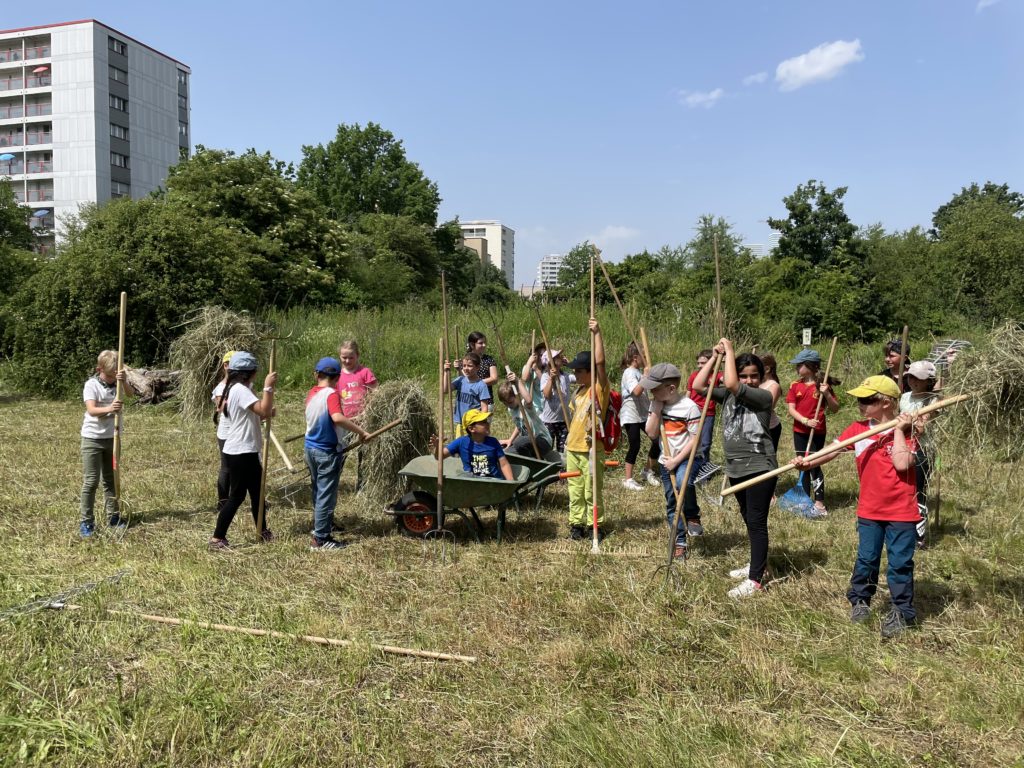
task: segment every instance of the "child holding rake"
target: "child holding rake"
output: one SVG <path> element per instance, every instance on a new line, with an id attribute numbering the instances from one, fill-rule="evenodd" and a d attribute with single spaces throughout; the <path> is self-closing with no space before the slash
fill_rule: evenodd
<path id="1" fill-rule="evenodd" d="M 117 351 L 105 350 L 98 355 L 95 375 L 87 380 L 83 388 L 83 399 L 86 411 L 80 433 L 81 437 L 80 449 L 83 463 L 83 484 L 81 493 L 79 530 L 82 538 L 90 537 L 95 530 L 94 509 L 96 492 L 101 480 L 104 490 L 104 506 L 110 527 L 121 527 L 126 524 L 121 520 L 117 507 L 114 477 L 114 438 L 115 422 L 114 415 L 122 410 L 122 402 L 116 398 L 116 381 L 124 381 L 124 372 L 117 370 Z"/>
<path id="2" fill-rule="evenodd" d="M 863 624 L 870 616 L 870 602 L 876 591 L 883 545 L 887 554 L 887 579 L 892 607 L 881 623 L 882 638 L 896 637 L 917 621 L 914 605 L 913 557 L 916 546 L 916 527 L 920 517 L 916 496 L 915 459 L 916 441 L 912 436 L 913 415 L 904 412 L 897 427 L 857 442 L 847 450 L 854 450 L 861 485 L 857 509 L 858 549 L 847 597 L 851 605 L 851 621 Z M 847 393 L 856 398 L 862 419 L 854 422 L 838 437 L 844 440 L 865 432 L 875 425 L 895 418 L 900 394 L 897 384 L 887 376 L 877 375 L 866 378 L 860 386 Z M 821 465 L 836 458 L 842 451 L 812 460 L 799 455 L 791 463 L 801 470 Z"/>
<path id="3" fill-rule="evenodd" d="M 927 497 L 928 483 L 935 453 L 935 448 L 930 432 L 926 431 L 926 425 L 932 414 L 926 414 L 917 421 L 918 447 L 915 457 L 915 464 L 918 506 L 921 519 L 917 526 L 917 544 L 919 549 L 925 547 L 928 521 L 928 502 Z M 931 361 L 921 360 L 911 364 L 907 370 L 906 380 L 909 388 L 900 397 L 899 409 L 901 413 L 913 413 L 934 401 L 937 396 L 934 391 L 937 377 L 936 367 Z"/>
<path id="4" fill-rule="evenodd" d="M 803 349 L 789 363 L 796 366 L 797 380 L 790 385 L 786 398 L 789 413 L 794 421 L 793 430 L 794 450 L 799 455 L 817 451 L 824 447 L 826 435 L 826 411 L 834 413 L 839 410 L 839 403 L 831 389 L 830 382 L 819 382 L 821 361 L 820 353 L 812 349 Z M 814 507 L 822 515 L 828 514 L 824 501 L 825 494 L 824 475 L 819 468 L 803 475 L 803 491 L 810 497 L 813 489 Z"/>
<path id="5" fill-rule="evenodd" d="M 623 371 L 620 384 L 622 403 L 619 413 L 619 420 L 628 438 L 628 448 L 625 460 L 625 468 L 623 486 L 629 490 L 644 491 L 643 481 L 654 486 L 661 485 L 659 461 L 660 454 L 660 436 L 652 437 L 644 470 L 639 474 L 639 481 L 634 478 L 634 467 L 641 449 L 641 434 L 644 430 L 651 408 L 651 403 L 642 381 L 648 372 L 644 367 L 643 357 L 635 341 L 631 341 L 627 346 L 622 362 Z"/>

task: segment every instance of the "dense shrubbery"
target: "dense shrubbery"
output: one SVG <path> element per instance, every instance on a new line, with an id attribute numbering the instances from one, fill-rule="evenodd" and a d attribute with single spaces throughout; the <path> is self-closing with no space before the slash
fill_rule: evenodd
<path id="1" fill-rule="evenodd" d="M 194 157 L 171 169 L 165 190 L 144 200 L 122 200 L 82 210 L 54 259 L 39 263 L 25 249 L 31 242 L 27 209 L 17 204 L 7 185 L 0 185 L 0 341 L 16 384 L 51 393 L 62 390 L 62 370 L 90 368 L 96 352 L 116 339 L 118 293 L 128 291 L 131 305 L 126 357 L 139 365 L 162 360 L 184 314 L 206 304 L 259 313 L 298 307 L 373 310 L 418 303 L 439 306 L 439 273 L 445 271 L 452 305 L 506 305 L 516 301 L 497 270 L 460 245 L 458 222 L 436 223 L 438 192 L 391 134 L 372 124 L 342 127 L 327 146 L 307 147 L 299 170 L 252 150 L 241 155 L 199 147 Z M 968 186 L 935 212 L 932 230 L 888 233 L 879 225 L 857 228 L 843 210 L 844 187 L 833 190 L 812 179 L 783 200 L 787 216 L 768 221 L 781 235 L 778 247 L 768 258 L 754 259 L 724 219 L 706 215 L 699 218 L 696 235 L 688 244 L 630 255 L 607 268 L 629 309 L 685 326 L 706 343 L 714 337 L 715 247 L 720 256 L 723 304 L 730 332 L 766 344 L 812 326 L 818 337 L 838 334 L 849 340 L 874 340 L 908 323 L 916 334 L 947 333 L 971 325 L 1024 315 L 1024 198 L 1003 185 Z M 561 274 L 563 286 L 544 295 L 550 305 L 587 296 L 590 243 L 574 247 Z M 597 288 L 601 303 L 613 301 L 604 280 Z"/>

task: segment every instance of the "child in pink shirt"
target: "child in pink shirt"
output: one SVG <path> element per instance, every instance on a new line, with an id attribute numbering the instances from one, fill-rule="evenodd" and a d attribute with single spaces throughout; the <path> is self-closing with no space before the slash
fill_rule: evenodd
<path id="1" fill-rule="evenodd" d="M 355 340 L 347 340 L 339 346 L 339 356 L 342 366 L 337 385 L 337 389 L 341 401 L 342 413 L 346 419 L 353 419 L 359 416 L 363 410 L 365 398 L 370 390 L 374 389 L 379 384 L 372 371 L 359 363 L 359 346 Z M 358 450 L 356 490 L 360 489 L 362 485 L 361 467 L 362 449 Z M 343 471 L 346 453 L 342 453 L 342 461 L 339 474 Z"/>

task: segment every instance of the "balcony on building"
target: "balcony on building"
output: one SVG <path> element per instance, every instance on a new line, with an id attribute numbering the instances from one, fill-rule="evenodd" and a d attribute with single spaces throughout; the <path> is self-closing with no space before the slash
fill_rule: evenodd
<path id="1" fill-rule="evenodd" d="M 35 203 L 39 203 L 52 202 L 54 198 L 54 188 L 52 179 L 42 181 L 32 181 L 28 182 L 27 187 L 24 193 L 25 200 L 22 202 Z"/>
<path id="2" fill-rule="evenodd" d="M 15 41 L 11 40 L 0 43 L 0 64 L 13 63 L 28 61 L 36 61 L 51 57 L 50 38 L 49 34 Z"/>
<path id="3" fill-rule="evenodd" d="M 27 151 L 25 154 L 25 168 L 24 173 L 29 176 L 43 174 L 52 174 L 53 170 L 52 152 L 46 151 Z"/>

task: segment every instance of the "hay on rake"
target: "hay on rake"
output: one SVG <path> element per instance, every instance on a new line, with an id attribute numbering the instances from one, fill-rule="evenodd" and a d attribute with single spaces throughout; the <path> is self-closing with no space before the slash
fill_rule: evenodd
<path id="1" fill-rule="evenodd" d="M 1009 321 L 990 333 L 980 345 L 967 352 L 961 352 L 952 366 L 943 389 L 943 397 L 964 393 L 974 394 L 973 398 L 954 409 L 948 417 L 937 420 L 936 424 L 943 434 L 957 441 L 959 447 L 969 453 L 994 450 L 1008 458 L 1019 458 L 1022 452 L 1020 435 L 1024 429 L 1024 326 L 1018 321 Z"/>
<path id="2" fill-rule="evenodd" d="M 417 380 L 399 379 L 382 383 L 368 395 L 360 421 L 368 432 L 372 432 L 395 420 L 400 420 L 402 424 L 376 438 L 363 447 L 363 473 L 364 483 L 362 494 L 368 503 L 375 506 L 385 506 L 397 500 L 407 490 L 407 481 L 397 473 L 413 458 L 429 453 L 429 438 L 436 430 L 436 417 L 421 382 Z"/>
<path id="3" fill-rule="evenodd" d="M 210 392 L 220 377 L 223 354 L 233 350 L 244 350 L 259 354 L 260 342 L 262 328 L 251 315 L 238 313 L 214 306 L 201 308 L 182 323 L 186 330 L 170 344 L 169 357 L 172 367 L 181 370 L 177 396 L 180 411 L 184 419 L 195 422 L 201 420 L 210 410 Z"/>

